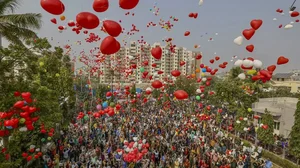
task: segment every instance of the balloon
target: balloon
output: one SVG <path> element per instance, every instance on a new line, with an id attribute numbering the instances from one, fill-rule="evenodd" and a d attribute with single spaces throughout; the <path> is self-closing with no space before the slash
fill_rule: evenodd
<path id="1" fill-rule="evenodd" d="M 144 67 L 141 67 L 140 69 L 140 73 L 141 71 L 142 73 L 145 71 Z"/>
<path id="2" fill-rule="evenodd" d="M 289 62 L 289 59 L 284 57 L 285 56 L 280 56 L 277 61 L 277 65 L 280 65 L 285 64 Z"/>
<path id="3" fill-rule="evenodd" d="M 190 34 L 189 30 L 188 32 L 187 30 L 184 34 L 184 36 L 189 36 Z"/>
<path id="4" fill-rule="evenodd" d="M 162 54 L 162 50 L 160 46 L 156 46 L 158 47 L 153 48 L 151 51 L 152 56 L 157 59 L 161 59 Z"/>
<path id="5" fill-rule="evenodd" d="M 110 102 L 110 107 L 115 107 L 115 103 L 114 102 Z"/>
<path id="6" fill-rule="evenodd" d="M 243 39 L 243 37 L 241 36 L 237 36 L 239 37 L 235 38 L 233 42 L 238 45 L 242 45 Z"/>
<path id="7" fill-rule="evenodd" d="M 109 7 L 109 1 L 107 0 L 94 0 L 93 7 L 93 9 L 97 12 L 105 12 Z"/>
<path id="8" fill-rule="evenodd" d="M 180 100 L 187 99 L 188 98 L 188 94 L 184 91 L 182 90 L 178 90 L 174 92 L 174 97 L 175 95 L 176 99 Z"/>
<path id="9" fill-rule="evenodd" d="M 88 12 L 82 12 L 78 14 L 77 14 L 76 18 L 76 22 L 81 26 L 86 29 L 94 29 L 98 27 L 100 23 L 100 21 L 98 17 L 92 13 Z"/>
<path id="10" fill-rule="evenodd" d="M 172 76 L 176 77 L 180 76 L 181 72 L 178 70 L 174 70 L 171 72 Z"/>
<path id="11" fill-rule="evenodd" d="M 292 17 L 296 17 L 299 16 L 299 12 L 298 11 L 294 11 L 290 13 L 291 18 Z"/>
<path id="12" fill-rule="evenodd" d="M 101 110 L 102 107 L 99 103 L 96 107 L 97 110 Z"/>
<path id="13" fill-rule="evenodd" d="M 241 66 L 243 64 L 243 60 L 238 60 L 233 64 L 236 66 Z"/>
<path id="14" fill-rule="evenodd" d="M 202 68 L 202 72 L 206 72 L 206 68 Z"/>
<path id="15" fill-rule="evenodd" d="M 293 25 L 292 24 L 288 24 L 283 28 L 287 29 L 289 29 L 293 28 Z"/>
<path id="16" fill-rule="evenodd" d="M 242 79 L 243 81 L 246 77 L 244 73 L 242 73 L 238 75 L 238 78 Z"/>
<path id="17" fill-rule="evenodd" d="M 107 102 L 103 102 L 102 105 L 103 108 L 107 108 L 108 107 L 108 103 Z"/>
<path id="18" fill-rule="evenodd" d="M 267 67 L 267 70 L 271 72 L 275 71 L 276 67 L 276 65 L 271 65 Z"/>
<path id="19" fill-rule="evenodd" d="M 100 50 L 102 54 L 105 54 L 110 55 L 115 53 L 119 51 L 120 49 L 120 44 L 115 38 L 111 36 L 107 36 L 107 37 L 103 39 L 100 46 Z"/>
<path id="20" fill-rule="evenodd" d="M 262 66 L 262 62 L 259 60 L 254 60 L 253 63 L 254 68 L 261 68 Z"/>
<path id="21" fill-rule="evenodd" d="M 116 22 L 111 20 L 105 20 L 103 23 L 103 27 L 104 27 L 106 32 L 111 36 L 116 37 L 118 37 L 121 32 L 122 32 L 122 28 L 119 23 Z"/>
<path id="22" fill-rule="evenodd" d="M 57 24 L 57 20 L 54 18 L 53 17 L 50 21 L 55 24 Z"/>
<path id="23" fill-rule="evenodd" d="M 254 45 L 251 44 L 251 45 L 246 46 L 246 50 L 250 52 L 253 52 L 254 48 Z"/>
<path id="24" fill-rule="evenodd" d="M 200 7 L 203 3 L 203 0 L 199 0 L 199 5 Z"/>
<path id="25" fill-rule="evenodd" d="M 85 115 L 84 118 L 84 120 L 88 120 L 89 119 L 88 115 Z"/>
<path id="26" fill-rule="evenodd" d="M 244 59 L 242 64 L 245 68 L 249 68 L 253 66 L 253 61 L 246 59 L 245 60 Z"/>
<path id="27" fill-rule="evenodd" d="M 129 10 L 135 8 L 139 2 L 139 0 L 119 0 L 119 5 L 122 9 Z"/>
<path id="28" fill-rule="evenodd" d="M 60 15 L 60 20 L 63 21 L 65 20 L 65 16 L 63 14 L 61 17 Z"/>
<path id="29" fill-rule="evenodd" d="M 247 40 L 250 40 L 255 33 L 255 31 L 252 27 L 251 29 L 245 29 L 242 33 Z"/>
<path id="30" fill-rule="evenodd" d="M 162 82 L 158 81 L 160 80 L 157 80 L 153 81 L 151 85 L 152 87 L 157 89 L 162 87 L 163 86 Z"/>
<path id="31" fill-rule="evenodd" d="M 200 96 L 196 96 L 196 100 L 200 100 Z"/>
<path id="32" fill-rule="evenodd" d="M 63 3 L 59 0 L 41 0 L 40 3 L 41 7 L 46 11 L 51 14 L 56 15 L 60 15 L 65 11 L 65 7 Z"/>
<path id="33" fill-rule="evenodd" d="M 263 22 L 262 20 L 252 20 L 250 23 L 251 27 L 255 30 L 259 29 Z"/>

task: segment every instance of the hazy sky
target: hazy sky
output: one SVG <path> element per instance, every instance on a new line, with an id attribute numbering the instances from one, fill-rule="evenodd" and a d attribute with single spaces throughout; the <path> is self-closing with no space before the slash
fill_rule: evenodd
<path id="1" fill-rule="evenodd" d="M 126 37 L 127 41 L 140 39 L 142 35 L 148 43 L 161 42 L 163 38 L 168 37 L 174 38 L 174 43 L 178 46 L 183 46 L 191 50 L 201 50 L 203 53 L 204 63 L 210 65 L 209 60 L 215 57 L 215 51 L 221 58 L 221 62 L 226 61 L 230 62 L 232 56 L 236 55 L 242 58 L 250 56 L 263 61 L 264 65 L 276 64 L 277 58 L 282 55 L 288 57 L 290 60 L 289 64 L 278 67 L 277 72 L 286 72 L 290 70 L 299 68 L 300 60 L 300 23 L 294 23 L 294 28 L 288 30 L 277 28 L 281 24 L 285 25 L 292 21 L 296 21 L 288 13 L 289 8 L 294 0 L 205 0 L 202 6 L 198 5 L 199 0 L 141 0 L 137 7 L 129 12 L 134 12 L 135 16 L 125 16 L 126 11 L 122 10 L 118 5 L 118 0 L 110 0 L 110 8 L 104 13 L 97 13 L 93 11 L 92 6 L 93 0 L 62 0 L 66 8 L 64 15 L 66 16 L 66 21 L 60 22 L 59 17 L 50 14 L 44 11 L 40 6 L 40 0 L 22 0 L 22 5 L 17 11 L 17 13 L 26 13 L 31 12 L 42 13 L 43 17 L 43 28 L 37 33 L 42 37 L 53 37 L 52 44 L 61 46 L 72 43 L 73 53 L 78 56 L 80 51 L 84 50 L 88 52 L 92 47 L 100 45 L 100 42 L 91 44 L 84 43 L 85 34 L 77 35 L 69 29 L 63 33 L 59 33 L 57 27 L 60 25 L 67 25 L 68 20 L 75 20 L 76 14 L 83 11 L 89 11 L 95 13 L 102 20 L 106 18 L 117 21 L 122 20 L 122 25 L 126 30 L 131 29 L 131 25 L 135 23 L 140 32 L 130 38 Z M 233 43 L 233 39 L 240 35 L 243 29 L 250 28 L 250 21 L 253 19 L 262 19 L 264 23 L 250 41 L 244 40 L 243 46 L 238 46 Z M 171 15 L 180 20 L 174 23 L 172 30 L 168 31 L 159 27 L 146 28 L 148 22 L 158 23 L 159 19 L 168 20 Z M 150 10 L 156 2 L 159 9 L 159 16 L 155 16 Z M 245 50 L 245 46 L 249 44 L 254 44 L 255 48 L 254 52 L 250 53 Z M 198 19 L 192 19 L 187 16 L 191 12 L 198 12 Z M 54 25 L 49 20 L 55 17 L 59 21 L 58 25 Z M 106 36 L 98 29 L 93 31 L 98 34 L 102 39 Z M 275 11 L 279 8 L 284 10 L 285 15 L 281 15 Z M 185 31 L 190 31 L 191 35 L 188 38 L 183 35 Z M 194 44 L 201 44 L 201 49 L 194 49 Z M 117 39 L 120 41 L 125 38 L 123 34 Z M 74 43 L 77 41 L 83 41 L 81 46 Z M 300 11 L 300 2 L 296 2 L 295 6 L 299 6 Z M 213 41 L 208 42 L 208 38 L 213 38 Z M 3 44 L 7 47 L 7 43 L 4 39 Z M 211 67 L 218 67 L 217 63 Z M 272 18 L 277 18 L 276 22 Z M 217 37 L 214 33 L 218 33 Z"/>

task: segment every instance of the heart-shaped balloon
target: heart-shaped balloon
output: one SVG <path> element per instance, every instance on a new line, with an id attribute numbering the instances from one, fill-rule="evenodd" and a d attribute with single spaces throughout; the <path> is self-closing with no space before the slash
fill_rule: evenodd
<path id="1" fill-rule="evenodd" d="M 221 58 L 218 56 L 216 56 L 215 59 L 217 61 Z"/>
<path id="2" fill-rule="evenodd" d="M 122 32 L 122 28 L 119 23 L 116 22 L 112 20 L 105 20 L 103 23 L 103 27 L 104 27 L 106 32 L 111 36 L 115 37 L 120 36 L 118 35 Z"/>
<path id="3" fill-rule="evenodd" d="M 285 64 L 289 62 L 289 59 L 284 57 L 285 56 L 280 56 L 277 61 L 277 65 L 280 65 Z"/>
<path id="4" fill-rule="evenodd" d="M 193 13 L 193 17 L 196 19 L 198 17 L 198 13 Z"/>
<path id="5" fill-rule="evenodd" d="M 299 12 L 297 11 L 293 11 L 290 15 L 291 17 L 295 17 L 299 16 Z"/>
<path id="6" fill-rule="evenodd" d="M 185 64 L 185 62 L 184 61 L 180 61 L 180 66 L 186 65 Z"/>
<path id="7" fill-rule="evenodd" d="M 261 26 L 263 22 L 262 20 L 252 20 L 250 23 L 251 27 L 256 30 L 258 30 Z"/>
<path id="8" fill-rule="evenodd" d="M 188 32 L 187 30 L 184 34 L 184 36 L 189 36 L 190 34 L 189 30 Z"/>
<path id="9" fill-rule="evenodd" d="M 242 45 L 243 39 L 243 37 L 241 36 L 237 36 L 239 37 L 235 38 L 233 42 L 238 45 Z"/>
<path id="10" fill-rule="evenodd" d="M 267 70 L 271 72 L 274 72 L 276 68 L 276 65 L 271 65 L 267 67 Z"/>
<path id="11" fill-rule="evenodd" d="M 152 56 L 157 59 L 161 59 L 162 54 L 162 50 L 161 47 L 157 46 L 158 47 L 153 48 L 151 51 Z"/>
<path id="12" fill-rule="evenodd" d="M 245 29 L 242 33 L 244 37 L 248 40 L 250 40 L 253 36 L 255 34 L 255 30 L 252 28 L 250 29 Z"/>
<path id="13" fill-rule="evenodd" d="M 110 55 L 115 53 L 119 51 L 120 47 L 120 43 L 113 37 L 111 36 L 107 36 L 107 37 L 103 39 L 100 46 L 100 50 L 102 54 L 105 54 Z"/>
<path id="14" fill-rule="evenodd" d="M 210 62 L 212 65 L 214 63 L 214 59 L 211 59 Z"/>
<path id="15" fill-rule="evenodd" d="M 57 22 L 56 18 L 52 18 L 51 21 L 52 23 L 57 24 Z"/>
<path id="16" fill-rule="evenodd" d="M 246 50 L 250 52 L 253 52 L 254 48 L 254 45 L 251 44 L 251 45 L 246 46 Z"/>

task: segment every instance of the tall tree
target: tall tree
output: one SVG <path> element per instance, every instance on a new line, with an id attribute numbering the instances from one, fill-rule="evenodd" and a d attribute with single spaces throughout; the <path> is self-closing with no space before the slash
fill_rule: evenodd
<path id="1" fill-rule="evenodd" d="M 259 127 L 257 131 L 257 136 L 258 140 L 262 142 L 263 144 L 267 145 L 271 145 L 275 142 L 273 134 L 274 130 L 274 121 L 273 117 L 270 112 L 266 108 L 265 110 L 265 114 L 263 114 L 262 118 L 262 122 L 260 122 L 264 125 L 267 125 L 267 128 Z"/>
<path id="2" fill-rule="evenodd" d="M 300 127 L 300 101 L 298 101 L 297 106 L 297 108 L 294 115 L 295 119 L 294 124 L 292 128 L 292 130 L 290 134 L 289 148 L 289 152 L 299 159 L 300 157 L 300 133 L 299 135 Z"/>
<path id="3" fill-rule="evenodd" d="M 32 13 L 18 14 L 13 14 L 16 8 L 19 7 L 19 0 L 1 0 L 0 3 L 0 35 L 5 38 L 10 42 L 20 45 L 23 45 L 22 41 L 31 38 L 35 38 L 37 37 L 36 33 L 31 30 L 40 29 L 41 25 L 41 14 Z"/>

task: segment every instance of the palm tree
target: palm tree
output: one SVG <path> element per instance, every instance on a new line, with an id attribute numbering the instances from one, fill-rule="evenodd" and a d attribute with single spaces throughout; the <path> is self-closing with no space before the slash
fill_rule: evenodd
<path id="1" fill-rule="evenodd" d="M 40 29 L 42 21 L 41 20 L 41 14 L 32 13 L 18 14 L 13 14 L 16 8 L 19 7 L 19 0 L 0 0 L 0 36 L 6 38 L 9 42 L 20 45 L 24 45 L 21 40 L 24 40 L 37 37 L 37 34 L 33 31 L 32 30 L 36 29 Z"/>

